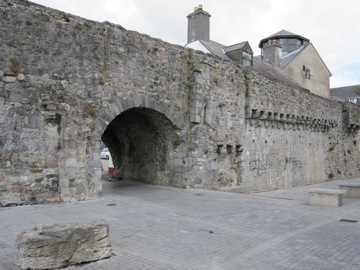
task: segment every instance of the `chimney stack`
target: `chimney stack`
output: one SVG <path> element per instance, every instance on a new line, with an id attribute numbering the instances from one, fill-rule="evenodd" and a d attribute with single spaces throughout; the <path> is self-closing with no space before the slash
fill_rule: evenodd
<path id="1" fill-rule="evenodd" d="M 263 45 L 262 52 L 262 59 L 265 61 L 278 68 L 280 68 L 281 56 L 281 49 L 282 47 L 278 44 L 277 43 L 275 39 L 273 40 L 268 40 L 268 42 L 267 43 Z"/>
<path id="2" fill-rule="evenodd" d="M 202 5 L 199 5 L 193 9 L 195 11 L 187 16 L 188 20 L 188 34 L 187 43 L 191 43 L 191 42 L 199 40 L 208 41 L 210 40 L 210 16 L 211 16 L 208 12 L 204 11 Z"/>

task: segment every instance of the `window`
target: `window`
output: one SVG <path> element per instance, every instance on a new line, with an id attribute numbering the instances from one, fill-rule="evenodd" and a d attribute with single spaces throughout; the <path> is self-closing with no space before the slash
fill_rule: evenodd
<path id="1" fill-rule="evenodd" d="M 312 75 L 310 73 L 310 69 L 307 68 L 305 71 L 305 75 L 306 79 L 309 79 L 310 80 Z"/>
<path id="2" fill-rule="evenodd" d="M 297 49 L 296 45 L 291 44 L 293 45 L 288 45 L 288 52 L 291 52 Z"/>
<path id="3" fill-rule="evenodd" d="M 356 104 L 357 104 L 358 98 L 356 97 L 351 97 L 350 99 L 349 97 L 349 102 Z"/>
<path id="4" fill-rule="evenodd" d="M 283 52 L 287 52 L 288 46 L 288 40 L 284 38 L 280 39 L 279 40 L 279 44 L 281 45 L 282 49 Z"/>
<path id="5" fill-rule="evenodd" d="M 251 68 L 252 64 L 252 57 L 253 57 L 252 55 L 248 53 L 243 51 L 242 54 L 243 65 L 246 66 L 250 66 Z"/>
<path id="6" fill-rule="evenodd" d="M 278 43 L 280 44 L 282 48 L 282 52 L 291 52 L 297 49 L 303 45 L 303 40 L 298 39 L 294 38 L 280 38 L 282 39 L 278 39 Z"/>
<path id="7" fill-rule="evenodd" d="M 295 45 L 297 41 L 296 39 L 288 39 L 288 44 L 291 45 Z"/>

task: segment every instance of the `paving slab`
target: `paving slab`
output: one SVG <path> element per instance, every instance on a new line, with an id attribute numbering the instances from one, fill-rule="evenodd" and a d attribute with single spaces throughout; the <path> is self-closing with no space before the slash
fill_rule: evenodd
<path id="1" fill-rule="evenodd" d="M 110 235 L 113 256 L 105 260 L 66 268 L 71 270 L 84 269 L 195 269 L 360 269 L 360 200 L 349 200 L 341 208 L 307 205 L 307 191 L 311 188 L 337 188 L 337 182 L 333 181 L 318 185 L 248 195 L 207 190 L 181 189 L 155 186 L 131 182 L 119 182 L 103 181 L 103 197 L 97 200 L 59 204 L 35 205 L 0 208 L 0 269 L 7 270 L 19 269 L 18 255 L 15 242 L 17 236 L 22 230 L 49 223 L 89 221 L 98 218 L 106 219 L 110 226 Z"/>

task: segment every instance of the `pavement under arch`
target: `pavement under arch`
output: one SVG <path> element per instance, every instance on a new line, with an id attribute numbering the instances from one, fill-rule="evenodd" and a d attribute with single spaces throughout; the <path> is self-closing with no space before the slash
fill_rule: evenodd
<path id="1" fill-rule="evenodd" d="M 172 150 L 174 140 L 179 140 L 176 131 L 177 129 L 171 121 L 166 116 L 155 110 L 141 107 L 128 109 L 117 116 L 113 120 L 107 127 L 102 136 L 102 140 L 110 150 L 115 170 L 114 177 L 121 179 L 127 179 L 142 182 L 156 184 L 160 183 L 165 184 L 158 172 L 168 170 L 168 158 L 169 154 Z"/>

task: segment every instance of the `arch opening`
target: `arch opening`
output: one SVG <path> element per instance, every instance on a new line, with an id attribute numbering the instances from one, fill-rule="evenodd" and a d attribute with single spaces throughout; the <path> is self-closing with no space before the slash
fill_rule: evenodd
<path id="1" fill-rule="evenodd" d="M 179 141 L 179 137 L 177 133 L 179 129 L 163 114 L 155 110 L 141 107 L 137 107 L 128 109 L 120 114 L 108 125 L 103 134 L 101 139 L 110 151 L 115 169 L 114 177 L 119 180 L 125 180 L 138 181 L 152 184 L 171 185 L 171 167 L 169 161 L 173 152 L 173 141 Z"/>

